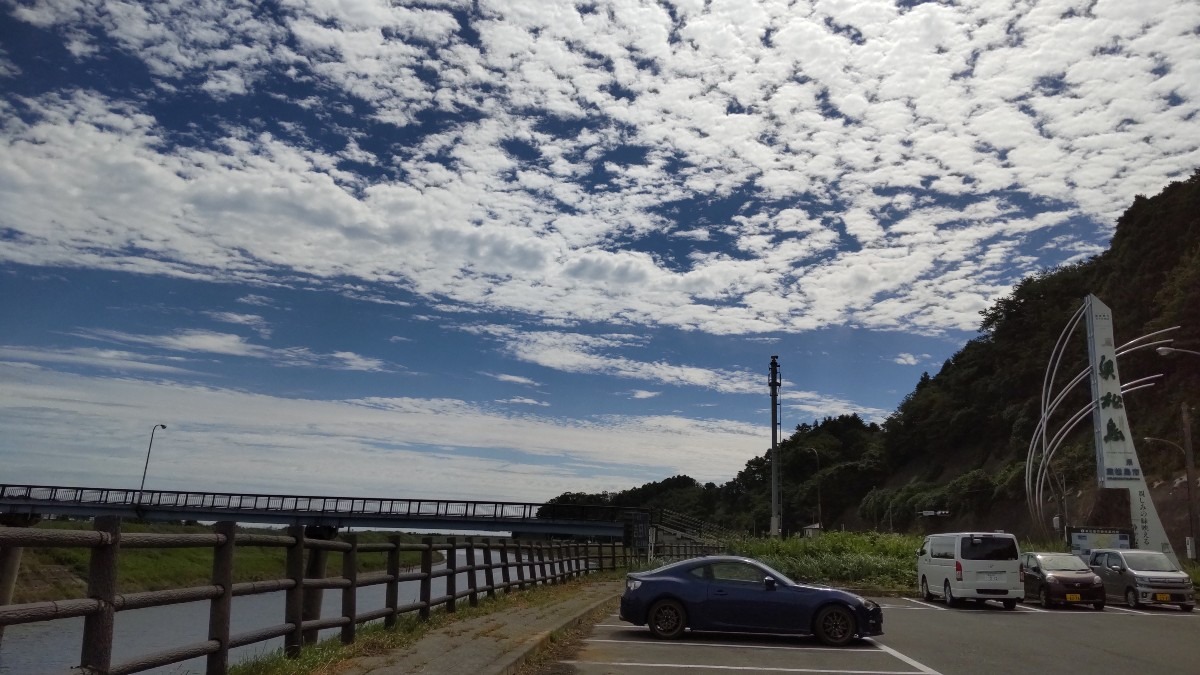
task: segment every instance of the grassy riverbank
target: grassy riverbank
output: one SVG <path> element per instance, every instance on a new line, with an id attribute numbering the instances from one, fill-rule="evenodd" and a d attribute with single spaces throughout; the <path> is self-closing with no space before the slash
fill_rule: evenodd
<path id="1" fill-rule="evenodd" d="M 205 585 L 211 583 L 212 548 L 144 549 L 125 549 L 120 552 L 118 590 L 125 593 Z M 90 550 L 82 548 L 27 548 L 23 552 L 19 577 L 13 600 L 14 604 L 85 597 Z M 237 546 L 235 550 L 234 582 L 270 580 L 285 577 L 286 548 L 280 547 Z M 183 533 L 212 533 L 212 527 L 200 525 L 151 524 L 124 522 L 122 532 Z M 386 569 L 386 553 L 361 553 L 358 562 L 360 572 Z M 46 521 L 35 527 L 47 529 L 90 529 L 90 523 L 74 521 Z M 385 541 L 396 532 L 363 532 L 358 534 L 360 542 Z M 341 576 L 341 556 L 330 554 L 327 576 Z M 419 552 L 401 552 L 401 565 L 419 565 Z M 258 528 L 238 528 L 243 532 L 254 532 L 281 535 L 284 531 Z M 410 543 L 420 542 L 420 535 L 401 534 L 403 540 Z"/>

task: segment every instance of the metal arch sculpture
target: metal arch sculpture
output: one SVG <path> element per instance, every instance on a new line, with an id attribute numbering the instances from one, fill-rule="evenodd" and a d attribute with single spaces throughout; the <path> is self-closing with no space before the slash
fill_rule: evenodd
<path id="1" fill-rule="evenodd" d="M 1168 344 L 1173 340 L 1153 340 L 1157 336 L 1176 330 L 1177 326 L 1153 332 L 1116 347 L 1112 347 L 1111 312 L 1099 299 L 1089 295 L 1065 326 L 1056 343 L 1045 373 L 1041 395 L 1041 416 L 1029 445 L 1025 470 L 1027 507 L 1033 520 L 1045 531 L 1044 492 L 1049 476 L 1049 465 L 1058 449 L 1073 430 L 1091 413 L 1095 419 L 1098 484 L 1106 487 L 1105 438 L 1115 429 L 1121 443 L 1120 452 L 1132 456 L 1132 463 L 1136 465 L 1136 453 L 1131 442 L 1125 439 L 1120 429 L 1129 427 L 1120 400 L 1128 393 L 1154 385 L 1161 374 L 1152 375 L 1121 385 L 1117 376 L 1116 359 L 1129 353 Z M 1121 476 L 1120 485 L 1131 490 L 1131 514 L 1136 526 L 1141 509 L 1139 540 L 1145 545 L 1156 544 L 1173 557 L 1173 552 L 1146 492 L 1139 465 L 1133 472 L 1136 476 Z M 1070 336 L 1086 316 L 1088 320 L 1089 366 L 1077 375 L 1058 393 L 1054 394 L 1054 384 Z M 1068 394 L 1091 374 L 1093 395 L 1091 402 L 1070 416 L 1052 436 L 1049 432 L 1051 418 Z M 1101 413 L 1115 402 L 1120 414 L 1109 418 L 1107 435 L 1101 421 Z M 1099 382 L 1106 382 L 1107 393 L 1101 396 Z M 1110 351 L 1096 358 L 1100 348 Z M 1137 501 L 1133 491 L 1140 487 Z"/>

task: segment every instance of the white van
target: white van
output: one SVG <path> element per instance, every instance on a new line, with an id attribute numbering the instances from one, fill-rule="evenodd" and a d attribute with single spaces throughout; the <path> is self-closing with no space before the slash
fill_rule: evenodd
<path id="1" fill-rule="evenodd" d="M 1006 609 L 1013 610 L 1025 592 L 1020 577 L 1019 546 L 1014 535 L 1001 532 L 965 532 L 927 535 L 918 553 L 917 570 L 921 595 L 927 602 L 939 594 L 948 605 L 954 606 L 964 599 L 974 599 L 980 602 L 991 600 L 1001 601 Z"/>

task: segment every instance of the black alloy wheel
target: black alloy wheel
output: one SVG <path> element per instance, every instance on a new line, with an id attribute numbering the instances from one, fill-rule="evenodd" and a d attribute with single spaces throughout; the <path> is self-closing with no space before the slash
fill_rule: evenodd
<path id="1" fill-rule="evenodd" d="M 1050 608 L 1053 604 L 1050 598 L 1048 591 L 1045 587 L 1042 587 L 1039 592 L 1039 599 L 1040 603 L 1043 608 Z"/>
<path id="2" fill-rule="evenodd" d="M 839 647 L 848 644 L 853 640 L 856 633 L 856 621 L 852 612 L 843 605 L 829 605 L 819 611 L 814 622 L 814 633 L 821 642 L 827 645 Z"/>
<path id="3" fill-rule="evenodd" d="M 935 597 L 932 593 L 929 588 L 927 579 L 923 576 L 920 583 L 921 589 L 921 594 L 923 599 L 928 602 L 934 600 Z"/>
<path id="4" fill-rule="evenodd" d="M 648 626 L 652 635 L 660 639 L 675 639 L 682 635 L 686 627 L 686 613 L 681 603 L 672 599 L 664 599 L 655 603 L 650 607 Z"/>

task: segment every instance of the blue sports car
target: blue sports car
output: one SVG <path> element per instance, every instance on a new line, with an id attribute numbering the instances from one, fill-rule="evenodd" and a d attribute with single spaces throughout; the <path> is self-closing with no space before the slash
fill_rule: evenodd
<path id="1" fill-rule="evenodd" d="M 882 634 L 882 611 L 876 603 L 848 592 L 832 588 L 795 583 L 786 576 L 761 562 L 750 558 L 729 556 L 705 556 L 667 565 L 654 570 L 628 574 L 620 606 L 620 619 L 636 625 L 647 625 L 655 637 L 665 639 L 678 638 L 685 630 L 814 635 L 826 645 L 843 646 L 858 638 Z"/>

